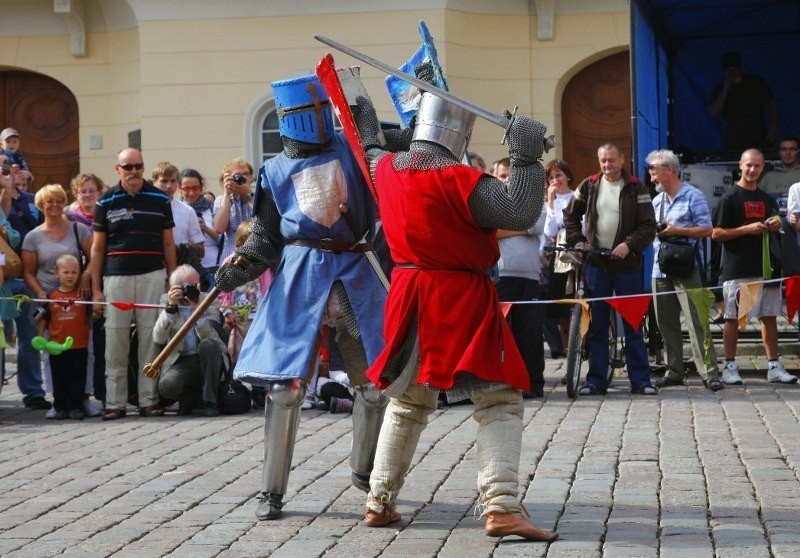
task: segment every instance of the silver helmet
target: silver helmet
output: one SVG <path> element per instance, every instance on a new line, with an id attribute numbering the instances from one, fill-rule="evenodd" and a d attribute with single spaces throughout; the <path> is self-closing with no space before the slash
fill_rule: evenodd
<path id="1" fill-rule="evenodd" d="M 413 140 L 423 140 L 436 143 L 446 148 L 460 161 L 469 143 L 473 127 L 476 119 L 476 115 L 426 91 L 422 96 L 417 116 L 416 124 L 413 135 Z"/>

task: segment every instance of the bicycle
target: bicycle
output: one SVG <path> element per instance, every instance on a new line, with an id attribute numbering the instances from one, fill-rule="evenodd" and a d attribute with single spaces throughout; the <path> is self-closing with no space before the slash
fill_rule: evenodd
<path id="1" fill-rule="evenodd" d="M 589 350 L 588 337 L 581 336 L 580 329 L 582 310 L 582 304 L 575 304 L 572 310 L 568 341 L 566 369 L 565 377 L 568 397 L 573 398 L 577 397 L 581 374 L 582 363 L 589 359 Z M 619 318 L 612 307 L 609 323 L 609 366 L 606 387 L 610 384 L 614 377 L 616 370 L 624 367 L 624 334 L 620 335 L 622 329 L 619 323 Z M 610 257 L 611 251 L 606 249 L 576 248 L 562 245 L 553 247 L 545 247 L 545 252 L 565 252 L 583 256 L 598 255 L 604 257 Z M 585 295 L 585 281 L 582 260 L 576 257 L 573 263 L 575 270 L 573 277 L 573 293 L 575 299 L 583 299 Z"/>

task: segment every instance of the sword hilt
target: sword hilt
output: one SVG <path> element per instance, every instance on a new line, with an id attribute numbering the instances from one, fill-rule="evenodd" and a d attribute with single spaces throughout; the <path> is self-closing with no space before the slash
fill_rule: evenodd
<path id="1" fill-rule="evenodd" d="M 507 140 L 508 135 L 511 127 L 515 120 L 516 114 L 519 106 L 515 106 L 513 111 L 504 110 L 503 115 L 508 119 L 508 123 L 505 127 L 503 135 L 501 139 L 501 145 L 505 145 Z"/>
<path id="2" fill-rule="evenodd" d="M 505 127 L 503 136 L 501 140 L 501 144 L 505 144 L 511 127 L 515 120 L 518 107 L 516 105 L 511 113 L 506 109 L 503 114 L 508 119 L 508 123 Z M 548 152 L 555 147 L 555 135 L 550 135 L 550 136 L 543 138 L 543 146 L 544 152 Z"/>

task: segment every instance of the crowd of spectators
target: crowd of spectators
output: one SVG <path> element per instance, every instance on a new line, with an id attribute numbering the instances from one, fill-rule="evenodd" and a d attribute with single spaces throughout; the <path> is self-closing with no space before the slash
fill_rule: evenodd
<path id="1" fill-rule="evenodd" d="M 228 294 L 210 308 L 162 368 L 160 378 L 147 378 L 142 371 L 214 285 L 214 272 L 249 235 L 253 208 L 253 166 L 239 157 L 225 163 L 219 177 L 222 196 L 207 191 L 204 178 L 196 170 L 162 162 L 155 165 L 147 181 L 142 153 L 133 148 L 122 149 L 113 168 L 119 181 L 109 188 L 97 174 L 83 173 L 73 178 L 69 191 L 54 183 L 29 192 L 34 176 L 23 155 L 18 131 L 8 128 L 0 133 L 0 236 L 22 257 L 21 277 L 2 277 L 0 309 L 6 336 L 17 340 L 17 380 L 26 408 L 46 410 L 49 418 L 80 418 L 102 414 L 105 421 L 124 417 L 132 403 L 141 416 L 161 416 L 172 402 L 181 416 L 199 409 L 209 417 L 220 413 L 219 383 L 236 360 L 247 326 L 270 283 L 270 270 L 258 282 Z M 709 390 L 742 383 L 736 363 L 739 285 L 765 278 L 755 253 L 770 245 L 770 276 L 780 277 L 780 252 L 771 238 L 781 227 L 776 201 L 759 187 L 790 176 L 797 164 L 798 139 L 788 135 L 780 141 L 781 164 L 765 173 L 762 152 L 749 148 L 741 156 L 742 177 L 722 198 L 713 220 L 702 192 L 681 180 L 679 158 L 668 149 L 651 153 L 646 160 L 658 194 L 652 200 L 646 188 L 624 170 L 624 152 L 612 143 L 598 148 L 599 173 L 577 184 L 569 165 L 563 160 L 551 160 L 545 168 L 548 184 L 544 210 L 538 222 L 527 231 L 498 231 L 501 258 L 494 272 L 499 298 L 510 301 L 566 298 L 570 268 L 543 250 L 546 245 L 583 243 L 612 251 L 611 261 L 585 261 L 589 297 L 641 293 L 643 250 L 653 244 L 656 255 L 652 273 L 655 313 L 666 351 L 666 372 L 653 386 L 640 331 L 626 325 L 628 372 L 633 393 L 651 395 L 661 388 L 684 383 L 686 377 L 680 319 L 682 313 L 687 324 L 694 367 Z M 565 356 L 569 318 L 567 305 L 513 305 L 508 318 L 531 379 L 530 398 L 544 395 L 544 337 L 554 359 Z M 723 266 L 725 366 L 720 373 L 712 343 L 708 342 L 708 317 L 685 292 L 707 285 L 703 253 L 707 236 L 722 244 Z M 763 338 L 770 362 L 768 377 L 771 382 L 796 383 L 778 360 L 776 317 L 781 311 L 781 289 L 766 287 L 760 293 L 751 315 L 761 320 Z M 605 393 L 608 306 L 593 302 L 589 341 L 595 355 L 581 395 Z M 690 275 L 678 277 L 659 268 L 657 255 L 662 243 L 677 237 L 697 244 L 698 257 Z M 345 402 L 331 406 L 327 396 L 319 406 L 347 410 L 347 387 L 326 377 L 309 390 L 309 409 L 325 384 Z M 789 188 L 788 230 L 800 230 L 800 181 Z M 496 160 L 487 170 L 483 158 L 473 151 L 470 163 L 504 181 L 508 180 L 509 159 Z M 86 332 L 77 327 L 69 348 L 55 318 L 66 312 L 70 320 L 85 321 Z M 65 362 L 82 370 L 64 383 Z M 46 344 L 36 345 L 36 333 L 43 333 Z M 10 299 L 13 295 L 26 295 L 21 305 Z M 55 407 L 45 396 L 53 392 Z"/>
<path id="2" fill-rule="evenodd" d="M 756 149 L 745 149 L 739 161 L 741 177 L 720 200 L 713 219 L 706 199 L 700 190 L 682 180 L 679 157 L 670 150 L 658 150 L 647 155 L 648 171 L 656 190 L 652 194 L 623 168 L 625 159 L 621 147 L 607 143 L 598 149 L 599 172 L 576 185 L 570 166 L 560 159 L 546 164 L 548 184 L 543 228 L 520 232 L 498 231 L 501 256 L 496 284 L 501 300 L 568 299 L 567 281 L 575 267 L 542 250 L 547 245 L 574 245 L 609 250 L 611 257 L 593 256 L 583 262 L 588 298 L 640 294 L 647 285 L 653 294 L 656 335 L 660 336 L 666 354 L 665 373 L 652 385 L 651 370 L 641 331 L 624 321 L 627 371 L 633 394 L 654 395 L 659 388 L 685 384 L 688 369 L 696 370 L 704 385 L 712 391 L 743 383 L 736 360 L 741 286 L 781 276 L 781 229 L 800 231 L 800 182 L 775 188 L 772 183 L 784 184 L 797 165 L 798 140 L 790 135 L 780 140 L 780 163 L 767 172 L 762 152 Z M 550 303 L 534 321 L 521 317 L 537 304 L 513 306 L 508 318 L 522 350 L 526 345 L 537 361 L 526 359 L 533 383 L 542 358 L 538 353 L 544 335 L 553 358 L 564 357 L 569 323 L 568 306 Z M 782 310 L 780 283 L 767 281 L 758 291 L 757 300 L 746 316 L 761 321 L 762 337 L 769 362 L 767 377 L 769 382 L 791 384 L 798 380 L 779 362 L 777 320 Z M 609 306 L 600 300 L 590 304 L 592 318 L 588 339 L 592 356 L 588 376 L 579 393 L 588 396 L 607 392 Z M 712 296 L 703 287 L 719 290 L 726 307 L 722 318 L 725 367 L 720 371 L 709 329 L 708 306 L 700 300 Z M 683 243 L 695 250 L 686 272 L 659 268 L 661 244 Z M 505 293 L 510 279 L 521 283 L 520 271 L 508 271 L 510 259 L 526 261 L 530 271 L 536 270 L 526 292 Z M 709 239 L 719 244 L 723 256 L 720 285 L 710 284 L 707 268 Z M 501 159 L 489 166 L 489 172 L 502 180 L 508 176 L 507 161 Z M 681 313 L 688 329 L 691 360 L 684 361 Z M 510 251 L 509 238 L 528 239 L 529 248 L 516 254 Z M 776 199 L 788 191 L 790 203 L 787 217 L 781 217 Z M 644 269 L 643 253 L 652 245 L 654 256 L 652 270 Z M 537 295 L 529 294 L 534 281 Z M 472 161 L 483 159 L 475 153 Z"/>

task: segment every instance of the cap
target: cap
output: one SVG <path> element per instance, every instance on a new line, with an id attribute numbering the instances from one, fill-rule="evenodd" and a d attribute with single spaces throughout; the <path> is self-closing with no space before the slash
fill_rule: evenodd
<path id="1" fill-rule="evenodd" d="M 18 131 L 12 128 L 7 128 L 0 132 L 0 141 L 4 141 L 10 137 L 15 137 L 13 136 L 19 137 L 19 135 Z"/>

